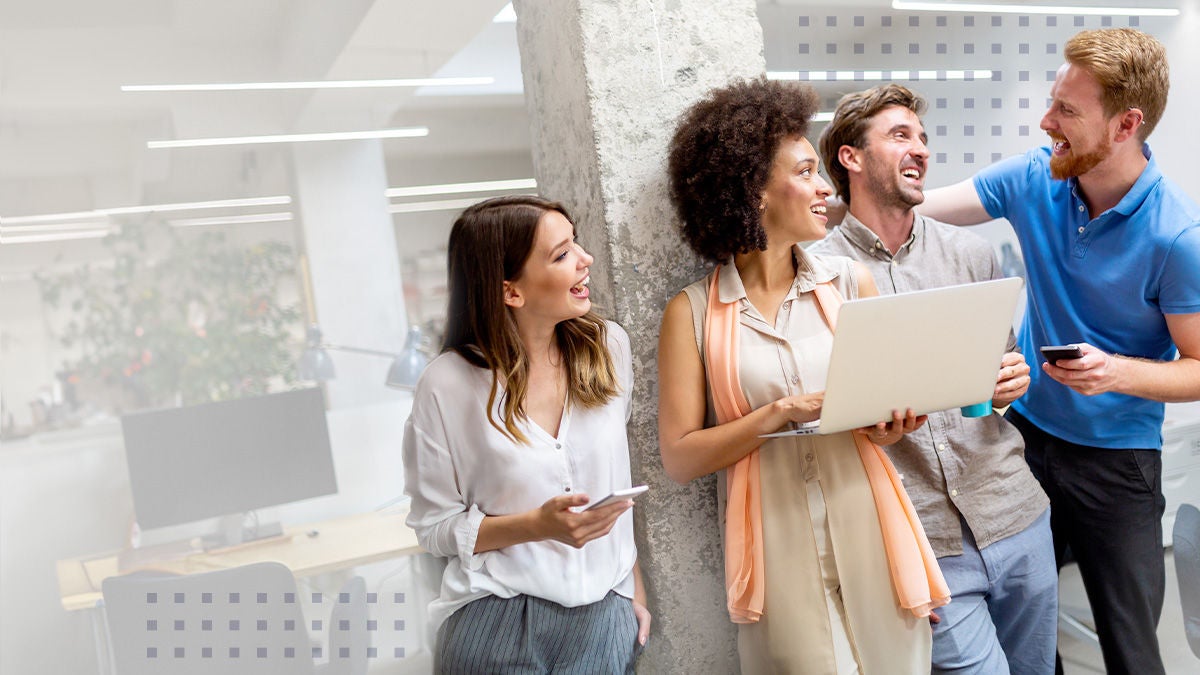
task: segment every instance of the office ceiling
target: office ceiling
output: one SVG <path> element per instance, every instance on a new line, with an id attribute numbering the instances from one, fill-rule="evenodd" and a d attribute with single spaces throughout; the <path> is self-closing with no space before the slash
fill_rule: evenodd
<path id="1" fill-rule="evenodd" d="M 143 0 L 0 0 L 0 218 L 136 205 L 235 198 L 288 193 L 288 145 L 250 145 L 150 150 L 145 143 L 155 140 L 359 130 L 421 125 L 431 129 L 428 138 L 384 140 L 389 166 L 428 157 L 528 151 L 528 132 L 521 94 L 514 25 L 491 22 L 506 0 L 455 0 L 451 3 L 410 0 Z M 121 92 L 121 85 L 431 77 L 437 75 L 494 76 L 498 84 L 452 95 L 429 96 L 412 88 L 227 92 Z"/>

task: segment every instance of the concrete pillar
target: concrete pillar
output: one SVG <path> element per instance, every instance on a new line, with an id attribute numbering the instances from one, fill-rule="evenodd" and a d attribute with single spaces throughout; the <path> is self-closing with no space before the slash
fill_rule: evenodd
<path id="1" fill-rule="evenodd" d="M 577 222 L 581 242 L 596 257 L 591 284 L 599 310 L 625 327 L 632 339 L 636 378 L 634 415 L 629 428 L 635 484 L 645 482 L 653 488 L 635 507 L 640 560 L 647 579 L 654 622 L 651 640 L 640 662 L 641 673 L 737 673 L 735 630 L 724 609 L 723 568 L 713 477 L 682 487 L 665 478 L 657 446 L 656 345 L 662 310 L 667 300 L 706 270 L 680 239 L 666 189 L 666 148 L 678 114 L 707 91 L 736 77 L 755 77 L 764 72 L 763 42 L 753 0 L 516 0 L 517 25 L 527 105 L 531 119 L 535 172 L 542 195 L 565 202 Z"/>
<path id="2" fill-rule="evenodd" d="M 294 184 L 305 249 L 309 263 L 316 317 L 327 343 L 397 353 L 403 348 L 407 324 L 396 241 L 386 195 L 387 181 L 382 147 L 379 140 L 299 143 L 293 147 Z M 400 397 L 400 393 L 383 386 L 390 363 L 389 358 L 330 350 L 337 376 L 326 384 L 329 409 L 351 408 Z"/>

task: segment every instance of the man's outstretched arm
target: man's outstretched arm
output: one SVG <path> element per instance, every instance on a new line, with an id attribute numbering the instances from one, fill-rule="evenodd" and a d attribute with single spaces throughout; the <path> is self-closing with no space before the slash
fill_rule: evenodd
<path id="1" fill-rule="evenodd" d="M 993 219 L 986 210 L 977 192 L 972 179 L 967 179 L 958 183 L 944 187 L 926 190 L 924 203 L 917 207 L 921 214 L 946 223 L 957 225 L 977 225 Z"/>

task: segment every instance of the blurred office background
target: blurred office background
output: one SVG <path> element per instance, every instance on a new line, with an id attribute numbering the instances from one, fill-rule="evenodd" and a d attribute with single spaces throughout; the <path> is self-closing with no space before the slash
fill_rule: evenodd
<path id="1" fill-rule="evenodd" d="M 140 0 L 0 2 L 0 674 L 98 672 L 95 616 L 62 608 L 55 563 L 137 545 L 147 547 L 207 534 L 218 521 L 154 528 L 137 527 L 121 414 L 250 398 L 301 388 L 321 387 L 337 492 L 262 508 L 255 517 L 294 525 L 403 506 L 399 447 L 410 394 L 385 384 L 394 357 L 435 349 L 445 310 L 445 240 L 457 210 L 488 195 L 536 191 L 514 16 L 504 0 L 339 0 Z M 772 77 L 812 81 L 829 112 L 841 94 L 895 78 L 929 98 L 930 187 L 962 180 L 992 162 L 1045 141 L 1038 127 L 1064 41 L 1080 29 L 1131 25 L 1159 37 L 1171 53 L 1173 87 L 1166 115 L 1151 140 L 1162 170 L 1200 200 L 1199 139 L 1191 119 L 1200 97 L 1189 67 L 1200 62 L 1200 1 L 1123 3 L 1176 9 L 1175 17 L 1064 11 L 1056 13 L 894 9 L 890 0 L 827 2 L 777 0 L 758 4 L 767 68 Z M 372 672 L 422 672 L 427 656 L 415 629 L 422 621 L 418 600 L 436 573 L 401 557 L 357 570 L 371 590 L 407 600 L 382 609 Z M 1181 404 L 1170 408 L 1164 469 L 1169 508 L 1200 500 L 1200 407 Z M 1183 644 L 1174 586 L 1169 584 L 1164 647 L 1186 673 L 1195 662 Z M 1002 256 L 1019 254 L 1006 223 L 977 227 Z M 301 579 L 302 588 L 334 593 L 350 571 Z M 1100 660 L 1083 642 L 1069 667 L 1088 673 Z M 293 135 L 349 132 L 356 135 L 321 142 Z M 663 0 L 621 0 L 651 10 Z M 280 82 L 320 83 L 302 88 L 278 88 Z"/>

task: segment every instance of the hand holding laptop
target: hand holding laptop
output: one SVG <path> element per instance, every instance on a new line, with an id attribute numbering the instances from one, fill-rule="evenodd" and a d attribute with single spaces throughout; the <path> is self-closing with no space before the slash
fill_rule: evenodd
<path id="1" fill-rule="evenodd" d="M 854 430 L 867 436 L 878 445 L 889 445 L 896 442 L 906 434 L 914 431 L 923 426 L 927 419 L 927 415 L 917 416 L 910 407 L 903 415 L 897 410 L 892 411 L 892 421 L 882 421 L 875 424 L 859 428 Z M 801 423 L 792 428 L 778 432 L 760 435 L 759 438 L 773 438 L 803 435 L 810 435 L 819 433 L 819 421 Z"/>
<path id="2" fill-rule="evenodd" d="M 892 410 L 892 420 L 888 422 L 880 422 L 874 425 L 860 428 L 857 431 L 866 435 L 875 443 L 880 446 L 889 445 L 898 441 L 906 434 L 914 431 L 921 427 L 927 420 L 927 415 L 917 416 L 912 408 L 908 408 L 903 416 L 898 410 Z"/>

